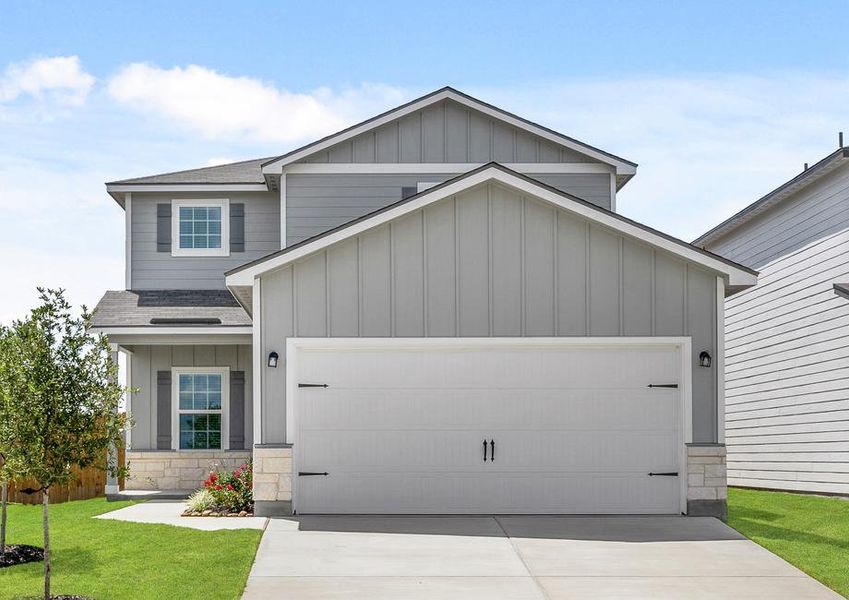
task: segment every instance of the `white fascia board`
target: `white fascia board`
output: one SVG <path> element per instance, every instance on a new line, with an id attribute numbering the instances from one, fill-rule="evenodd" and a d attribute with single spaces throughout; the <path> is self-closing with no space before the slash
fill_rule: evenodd
<path id="1" fill-rule="evenodd" d="M 496 167 L 490 167 L 424 193 L 413 199 L 287 252 L 227 276 L 226 281 L 227 286 L 253 285 L 253 279 L 263 273 L 290 263 L 338 242 L 366 231 L 433 203 L 465 191 L 475 186 L 491 181 L 499 182 L 546 201 L 590 221 L 643 241 L 721 274 L 728 280 L 729 285 L 752 286 L 757 283 L 757 276 L 747 271 L 705 254 L 681 242 L 677 242 L 624 220 L 609 212 L 600 210 L 570 199 L 558 193 Z"/>
<path id="2" fill-rule="evenodd" d="M 256 191 L 268 191 L 267 184 L 116 184 L 114 185 L 107 185 L 107 192 L 111 193 L 140 192 L 216 192 L 239 191 L 245 192 Z"/>
<path id="3" fill-rule="evenodd" d="M 479 168 L 488 163 L 299 163 L 284 167 L 283 177 L 287 174 L 431 174 L 442 173 L 459 175 Z M 615 175 L 615 168 L 610 165 L 595 163 L 501 163 L 506 167 L 517 172 L 529 174 L 561 174 L 566 173 L 585 174 L 602 173 Z"/>
<path id="4" fill-rule="evenodd" d="M 604 153 L 565 138 L 544 128 L 536 126 L 482 103 L 456 93 L 452 90 L 445 90 L 387 113 L 381 117 L 361 124 L 287 156 L 273 161 L 262 167 L 262 173 L 276 175 L 282 173 L 285 166 L 300 160 L 364 133 L 444 100 L 450 99 L 490 117 L 548 140 L 560 146 L 568 148 L 612 166 L 623 173 L 620 169 L 635 169 L 634 165 L 614 158 Z"/>
<path id="5" fill-rule="evenodd" d="M 119 335 L 172 336 L 187 335 L 243 335 L 252 333 L 252 326 L 206 327 L 161 327 L 135 326 L 123 327 L 119 326 L 117 327 L 94 327 L 90 330 L 96 334 L 103 334 L 108 336 Z"/>

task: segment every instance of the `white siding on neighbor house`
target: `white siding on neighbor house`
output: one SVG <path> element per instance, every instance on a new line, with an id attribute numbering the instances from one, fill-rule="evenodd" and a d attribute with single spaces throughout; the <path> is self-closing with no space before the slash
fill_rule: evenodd
<path id="1" fill-rule="evenodd" d="M 157 450 L 157 371 L 170 371 L 172 367 L 229 367 L 231 371 L 245 371 L 245 448 L 251 448 L 253 444 L 252 431 L 253 424 L 251 394 L 252 376 L 251 347 L 246 345 L 127 345 L 126 348 L 132 352 L 130 357 L 131 387 L 137 388 L 131 399 L 130 411 L 134 422 L 131 434 L 132 451 Z"/>
<path id="2" fill-rule="evenodd" d="M 849 299 L 835 294 L 832 284 L 849 281 L 849 168 L 841 168 L 710 246 L 711 251 L 760 270 L 759 284 L 726 300 L 726 435 L 729 485 L 849 494 Z"/>
<path id="3" fill-rule="evenodd" d="M 402 199 L 402 187 L 416 187 L 419 182 L 440 183 L 461 174 L 420 174 L 291 174 L 286 176 L 286 219 L 287 245 L 291 245 L 396 202 Z M 534 179 L 607 209 L 611 208 L 611 190 L 610 175 L 606 173 L 569 173 L 565 174 L 531 174 Z"/>
<path id="4" fill-rule="evenodd" d="M 224 272 L 278 250 L 280 246 L 280 203 L 279 194 L 275 192 L 173 192 L 169 193 L 134 193 L 132 197 L 131 272 L 131 289 L 225 289 Z M 245 252 L 232 252 L 226 257 L 173 257 L 170 252 L 157 252 L 157 204 L 170 204 L 173 199 L 188 199 L 193 198 L 207 199 L 228 198 L 231 204 L 243 203 L 245 216 Z"/>
<path id="5" fill-rule="evenodd" d="M 261 295 L 262 355 L 275 351 L 283 357 L 287 337 L 685 336 L 692 336 L 694 356 L 703 349 L 715 354 L 717 275 L 676 257 L 499 184 L 487 184 L 440 201 L 296 261 L 293 265 L 262 275 Z M 695 442 L 713 442 L 717 440 L 716 371 L 712 368 L 693 368 L 693 417 Z M 277 369 L 263 369 L 263 443 L 285 442 L 285 367 L 281 364 Z"/>

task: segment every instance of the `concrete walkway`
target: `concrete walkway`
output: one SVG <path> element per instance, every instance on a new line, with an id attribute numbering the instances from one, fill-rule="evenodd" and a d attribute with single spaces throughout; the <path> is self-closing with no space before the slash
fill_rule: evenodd
<path id="1" fill-rule="evenodd" d="M 367 598 L 371 600 L 440 599 L 511 599 L 638 598 L 673 599 L 739 598 L 780 600 L 827 599 L 840 597 L 782 560 L 713 518 L 647 517 L 324 517 L 272 519 L 264 533 L 243 599 L 251 600 L 272 598 L 303 599 Z"/>
<path id="2" fill-rule="evenodd" d="M 181 513 L 187 508 L 185 502 L 170 500 L 151 500 L 99 515 L 94 518 L 111 519 L 140 523 L 163 524 L 209 531 L 229 529 L 262 529 L 266 526 L 267 517 L 182 517 Z"/>

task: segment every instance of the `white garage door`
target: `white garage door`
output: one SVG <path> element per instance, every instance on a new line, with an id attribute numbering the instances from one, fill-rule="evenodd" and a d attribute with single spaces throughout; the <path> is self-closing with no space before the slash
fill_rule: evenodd
<path id="1" fill-rule="evenodd" d="M 296 397 L 290 417 L 295 423 L 295 509 L 300 513 L 482 513 L 636 513 L 680 513 L 679 461 L 683 445 L 680 389 L 681 361 L 676 346 L 645 345 L 537 344 L 498 340 L 463 345 L 408 340 L 381 347 L 362 347 L 323 340 L 327 347 L 298 346 L 290 356 L 291 391 Z"/>

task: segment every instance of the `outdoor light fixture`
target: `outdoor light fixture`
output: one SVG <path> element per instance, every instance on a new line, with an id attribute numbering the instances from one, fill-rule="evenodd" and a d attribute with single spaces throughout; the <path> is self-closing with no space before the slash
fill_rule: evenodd
<path id="1" fill-rule="evenodd" d="M 711 368 L 712 357 L 708 351 L 702 351 L 699 355 L 699 362 L 701 367 L 707 368 Z"/>
<path id="2" fill-rule="evenodd" d="M 273 351 L 269 354 L 268 359 L 268 367 L 272 368 L 276 368 L 278 364 L 278 362 L 279 356 L 277 352 Z"/>

